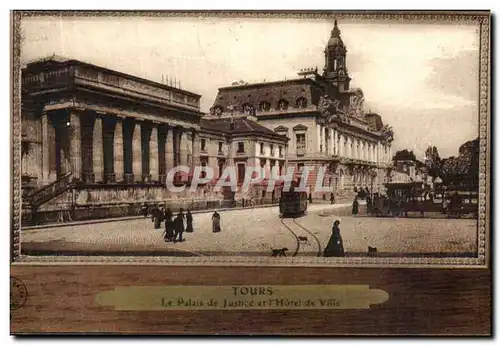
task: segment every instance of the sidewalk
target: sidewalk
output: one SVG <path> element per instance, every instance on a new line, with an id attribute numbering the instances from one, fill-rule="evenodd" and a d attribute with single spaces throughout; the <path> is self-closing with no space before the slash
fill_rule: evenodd
<path id="1" fill-rule="evenodd" d="M 112 222 L 116 222 L 140 219 L 144 219 L 144 215 L 139 215 L 135 216 L 117 217 L 111 218 L 97 219 L 77 221 L 54 223 L 32 226 L 22 227 L 22 231 L 37 230 L 51 228 L 65 227 L 72 226 L 92 224 L 98 224 Z M 265 205 L 258 205 L 250 207 L 240 207 L 217 209 L 198 210 L 192 211 L 192 214 L 210 213 L 215 211 L 220 212 L 244 210 L 250 210 L 254 209 L 278 207 L 280 204 L 269 204 Z M 308 204 L 308 208 L 313 211 L 323 211 L 329 209 L 341 208 L 346 207 L 350 207 L 351 203 L 336 204 L 330 205 L 332 204 L 324 202 L 326 203 L 316 203 Z M 364 204 L 364 202 L 360 202 L 360 206 Z"/>
<path id="2" fill-rule="evenodd" d="M 143 215 L 137 215 L 135 216 L 118 217 L 110 218 L 96 219 L 76 221 L 65 222 L 57 223 L 51 223 L 34 226 L 30 226 L 22 227 L 22 231 L 29 230 L 36 230 L 40 229 L 49 228 L 66 227 L 72 225 L 77 225 L 96 224 L 112 222 L 133 220 L 145 218 Z M 239 207 L 216 209 L 196 210 L 192 211 L 192 214 L 206 213 L 210 213 L 215 211 L 220 212 L 235 210 L 250 210 L 256 208 L 261 208 L 278 207 L 280 204 L 268 204 L 264 205 L 258 205 L 250 207 Z M 151 217 L 150 215 L 147 217 Z"/>

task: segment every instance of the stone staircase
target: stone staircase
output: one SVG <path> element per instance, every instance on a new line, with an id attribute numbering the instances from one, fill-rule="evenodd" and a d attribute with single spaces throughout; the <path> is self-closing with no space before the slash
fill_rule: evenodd
<path id="1" fill-rule="evenodd" d="M 22 224 L 28 225 L 32 223 L 33 218 L 33 214 L 37 211 L 40 206 L 63 193 L 68 190 L 71 186 L 73 181 L 72 177 L 72 173 L 68 173 L 57 180 L 37 190 L 32 193 L 26 193 L 22 198 Z"/>

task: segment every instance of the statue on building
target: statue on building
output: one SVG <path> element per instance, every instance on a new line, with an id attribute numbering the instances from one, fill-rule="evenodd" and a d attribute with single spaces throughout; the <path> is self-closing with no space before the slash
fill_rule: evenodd
<path id="1" fill-rule="evenodd" d="M 388 125 L 384 125 L 381 129 L 381 135 L 384 142 L 391 143 L 394 139 L 394 133 L 392 127 Z"/>
<path id="2" fill-rule="evenodd" d="M 323 95 L 320 99 L 318 107 L 323 117 L 325 123 L 329 123 L 337 119 L 345 122 L 346 119 L 345 114 L 339 101 L 331 99 L 327 95 Z"/>
<path id="3" fill-rule="evenodd" d="M 347 115 L 351 117 L 359 118 L 363 118 L 364 116 L 364 96 L 361 90 L 358 89 L 351 95 L 349 105 L 347 112 Z"/>

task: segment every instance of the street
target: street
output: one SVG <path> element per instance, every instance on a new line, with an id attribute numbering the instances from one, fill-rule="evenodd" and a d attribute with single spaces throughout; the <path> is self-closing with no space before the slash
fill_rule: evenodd
<path id="1" fill-rule="evenodd" d="M 351 216 L 349 205 L 311 204 L 305 216 L 295 219 L 279 219 L 277 207 L 246 209 L 221 212 L 222 233 L 212 233 L 211 222 L 212 213 L 194 213 L 194 233 L 183 233 L 185 241 L 176 243 L 165 243 L 162 236 L 163 224 L 161 229 L 155 230 L 150 218 L 91 223 L 22 231 L 21 240 L 21 250 L 23 255 L 166 255 L 181 256 L 218 255 L 271 256 L 273 249 L 287 248 L 286 256 L 316 256 L 321 253 L 329 239 L 333 222 L 337 217 L 341 218 L 340 228 L 347 256 L 366 256 L 368 246 L 377 248 L 376 256 L 425 256 L 429 257 L 458 256 L 475 256 L 477 245 L 477 221 L 473 219 L 392 218 L 374 218 L 363 215 L 364 207 L 361 207 L 361 216 Z"/>

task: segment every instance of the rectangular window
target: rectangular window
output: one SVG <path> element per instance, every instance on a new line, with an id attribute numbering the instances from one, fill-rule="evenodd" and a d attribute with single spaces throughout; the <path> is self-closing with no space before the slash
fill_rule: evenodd
<path id="1" fill-rule="evenodd" d="M 221 153 L 223 152 L 223 142 L 218 142 L 218 152 Z"/>
<path id="2" fill-rule="evenodd" d="M 274 145 L 271 144 L 270 147 L 270 156 L 273 156 L 274 154 Z"/>
<path id="3" fill-rule="evenodd" d="M 239 183 L 242 183 L 244 180 L 246 170 L 245 168 L 245 164 L 238 164 L 238 174 L 237 178 Z"/>
<path id="4" fill-rule="evenodd" d="M 205 139 L 201 139 L 201 151 L 206 151 L 206 141 Z"/>
<path id="5" fill-rule="evenodd" d="M 283 157 L 283 147 L 281 146 L 279 146 L 279 157 Z"/>
<path id="6" fill-rule="evenodd" d="M 244 153 L 244 142 L 238 142 L 238 148 L 237 153 Z"/>
<path id="7" fill-rule="evenodd" d="M 262 141 L 260 144 L 260 154 L 263 155 L 264 155 L 264 144 Z"/>
<path id="8" fill-rule="evenodd" d="M 305 155 L 306 149 L 306 140 L 305 133 L 300 133 L 302 134 L 296 134 L 296 143 L 297 155 Z"/>
<path id="9" fill-rule="evenodd" d="M 224 161 L 220 160 L 218 163 L 218 178 L 221 178 L 222 174 L 224 170 Z"/>

